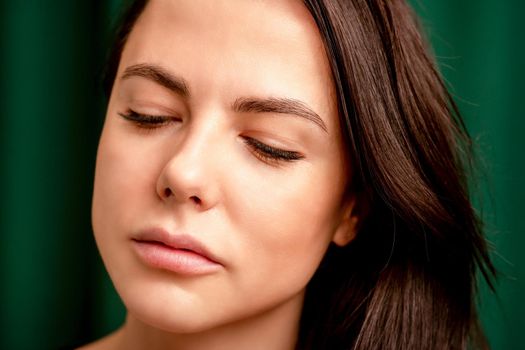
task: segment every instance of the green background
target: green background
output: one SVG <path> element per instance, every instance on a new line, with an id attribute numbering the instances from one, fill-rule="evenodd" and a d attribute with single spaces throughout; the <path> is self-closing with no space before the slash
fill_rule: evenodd
<path id="1" fill-rule="evenodd" d="M 123 320 L 124 310 L 108 279 L 96 250 L 90 227 L 90 206 L 97 141 L 104 114 L 104 101 L 99 84 L 112 24 L 120 8 L 120 1 L 26 1 L 0 1 L 0 240 L 0 349 L 56 349 L 62 345 L 83 343 L 98 338 L 116 328 Z M 487 236 L 495 248 L 493 257 L 500 272 L 497 297 L 484 290 L 480 302 L 483 322 L 493 349 L 523 349 L 525 345 L 525 252 L 524 222 L 525 136 L 525 31 L 522 26 L 525 9 L 525 2 L 520 0 L 413 0 L 437 54 L 440 67 L 480 148 L 480 154 L 484 168 L 480 189 L 484 199 L 478 207 L 487 223 Z"/>

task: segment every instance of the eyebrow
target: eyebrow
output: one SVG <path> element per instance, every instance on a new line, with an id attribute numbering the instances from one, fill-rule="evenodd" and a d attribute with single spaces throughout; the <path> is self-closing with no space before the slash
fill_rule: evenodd
<path id="1" fill-rule="evenodd" d="M 305 103 L 297 99 L 277 97 L 260 98 L 256 97 L 240 97 L 235 100 L 231 107 L 235 112 L 274 113 L 299 117 L 304 118 L 313 122 L 320 127 L 323 131 L 328 132 L 326 125 L 320 116 L 315 112 Z M 188 98 L 190 95 L 188 84 L 183 78 L 173 75 L 163 68 L 157 65 L 147 64 L 136 64 L 126 68 L 121 79 L 123 80 L 138 76 L 148 79 L 176 93 L 183 97 Z"/>
<path id="2" fill-rule="evenodd" d="M 184 79 L 173 75 L 160 66 L 148 64 L 135 64 L 137 65 L 132 65 L 126 68 L 121 79 L 123 80 L 138 76 L 148 79 L 186 98 L 190 96 L 188 85 Z"/>
<path id="3" fill-rule="evenodd" d="M 311 121 L 318 125 L 327 133 L 327 128 L 325 124 L 318 114 L 316 113 L 303 102 L 295 99 L 270 97 L 271 98 L 260 98 L 245 97 L 236 99 L 232 106 L 232 109 L 237 112 L 273 113 L 276 113 L 301 117 Z"/>

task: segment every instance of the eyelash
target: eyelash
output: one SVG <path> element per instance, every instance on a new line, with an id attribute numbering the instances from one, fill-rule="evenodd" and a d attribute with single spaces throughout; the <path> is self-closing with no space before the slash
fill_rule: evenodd
<path id="1" fill-rule="evenodd" d="M 140 128 L 143 129 L 150 130 L 155 129 L 167 124 L 171 121 L 181 121 L 178 119 L 169 117 L 161 116 L 150 115 L 140 114 L 132 110 L 128 110 L 128 112 L 124 113 L 117 113 L 126 120 L 130 121 Z"/>
<path id="2" fill-rule="evenodd" d="M 289 151 L 276 148 L 272 147 L 257 140 L 253 138 L 245 136 L 244 141 L 255 153 L 256 157 L 265 162 L 270 164 L 282 161 L 287 162 L 291 162 L 299 160 L 305 158 L 300 153 L 293 151 Z"/>
<path id="3" fill-rule="evenodd" d="M 247 136 L 243 136 L 245 144 L 251 148 L 257 158 L 266 163 L 272 164 L 282 162 L 293 162 L 304 158 L 305 157 L 298 152 L 285 150 L 272 147 L 253 138 Z M 129 109 L 127 113 L 117 113 L 123 118 L 133 123 L 138 127 L 147 131 L 151 131 L 169 123 L 172 121 L 181 121 L 178 119 L 163 116 L 147 115 L 141 114 Z"/>

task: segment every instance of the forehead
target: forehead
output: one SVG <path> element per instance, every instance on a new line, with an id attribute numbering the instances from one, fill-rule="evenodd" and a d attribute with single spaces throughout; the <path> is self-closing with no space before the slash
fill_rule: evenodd
<path id="1" fill-rule="evenodd" d="M 155 63 L 188 80 L 193 96 L 225 98 L 232 100 L 241 95 L 279 96 L 303 100 L 314 105 L 320 115 L 335 113 L 335 98 L 330 69 L 322 41 L 314 20 L 301 1 L 278 0 L 274 1 L 250 0 L 150 0 L 134 27 L 124 50 L 122 61 L 127 65 L 145 63 Z"/>

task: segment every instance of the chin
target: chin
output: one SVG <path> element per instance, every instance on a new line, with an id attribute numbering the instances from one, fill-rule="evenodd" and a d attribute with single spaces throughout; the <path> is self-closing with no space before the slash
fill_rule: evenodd
<path id="1" fill-rule="evenodd" d="M 203 332 L 217 327 L 228 321 L 220 319 L 220 315 L 210 311 L 221 307 L 209 305 L 202 305 L 199 300 L 186 293 L 178 291 L 171 292 L 165 295 L 161 295 L 157 286 L 157 291 L 152 290 L 148 294 L 148 288 L 133 288 L 137 293 L 119 293 L 126 307 L 128 313 L 128 317 L 132 317 L 136 321 L 145 325 L 169 332 L 180 334 L 187 334 Z"/>
<path id="2" fill-rule="evenodd" d="M 128 310 L 130 316 L 144 325 L 175 334 L 192 334 L 204 332 L 218 326 L 209 322 L 209 320 L 199 320 L 194 317 L 187 317 L 187 315 L 160 315 L 155 312 L 150 312 L 134 313 Z"/>

